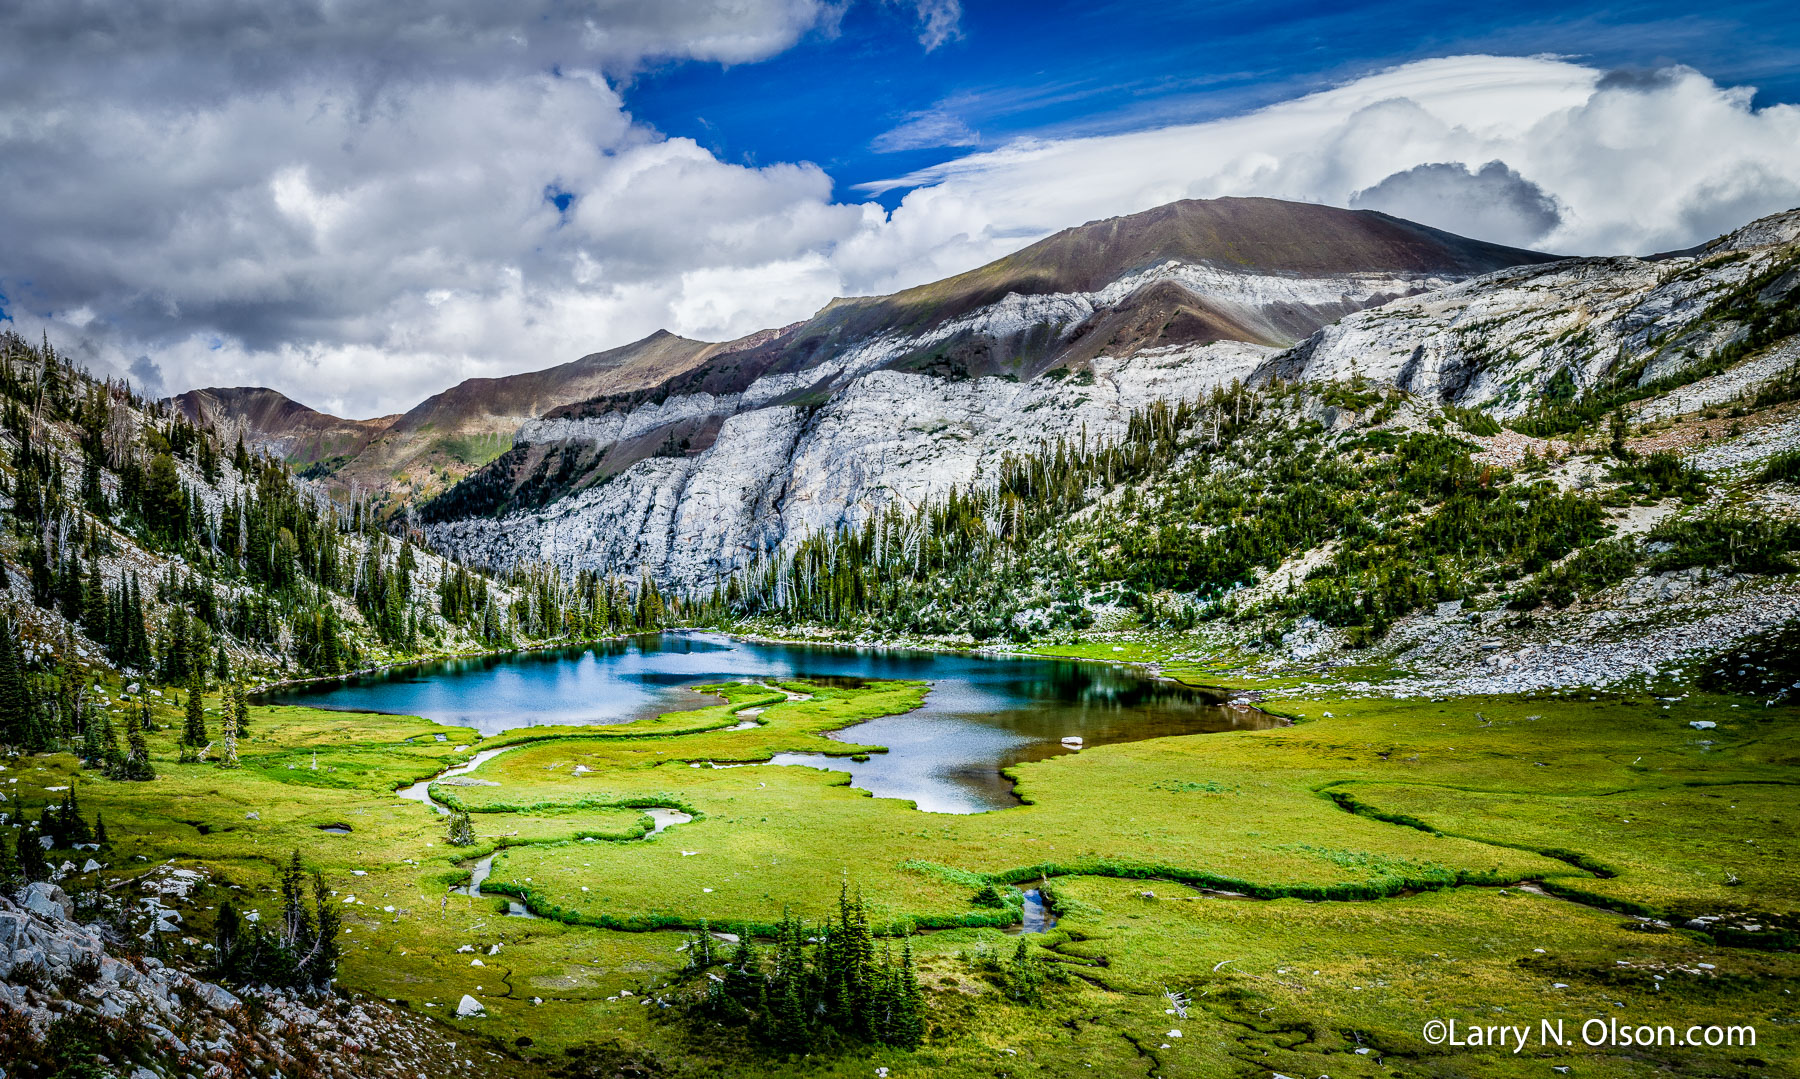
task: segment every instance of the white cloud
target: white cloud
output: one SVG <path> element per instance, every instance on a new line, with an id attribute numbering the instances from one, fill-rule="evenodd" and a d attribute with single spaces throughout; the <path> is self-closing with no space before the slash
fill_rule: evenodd
<path id="1" fill-rule="evenodd" d="M 1626 77 L 1549 58 L 1458 57 L 1415 63 L 1236 118 L 1094 138 L 1024 141 L 962 158 L 896 182 L 911 189 L 891 216 L 872 203 L 835 202 L 830 177 L 813 165 L 738 166 L 634 124 L 603 70 L 663 49 L 742 59 L 789 43 L 818 4 L 741 4 L 744 29 L 705 20 L 687 45 L 660 23 L 654 4 L 611 4 L 639 21 L 598 36 L 613 60 L 554 73 L 537 62 L 558 50 L 548 38 L 518 46 L 532 61 L 506 65 L 484 54 L 453 63 L 415 64 L 380 80 L 303 64 L 278 79 L 262 70 L 227 93 L 182 71 L 172 44 L 162 94 L 127 87 L 73 96 L 53 68 L 36 90 L 0 99 L 0 301 L 30 334 L 40 327 L 98 365 L 156 375 L 171 392 L 199 385 L 270 384 L 311 405 L 355 416 L 400 410 L 462 378 L 541 368 L 660 329 L 718 340 L 805 317 L 834 295 L 890 291 L 968 269 L 1063 227 L 1183 198 L 1252 193 L 1346 205 L 1357 191 L 1386 210 L 1509 241 L 1546 226 L 1534 246 L 1571 252 L 1655 251 L 1687 246 L 1759 215 L 1800 203 L 1800 108 L 1751 108 L 1748 89 L 1722 88 L 1686 69 Z M 22 53 L 0 41 L 0 91 Z M 1508 214 L 1474 212 L 1497 191 L 1511 200 Z M 730 7 L 693 1 L 708 19 Z M 87 34 L 69 48 L 97 50 Z"/>
<path id="2" fill-rule="evenodd" d="M 1353 193 L 1347 203 L 1351 208 L 1382 211 L 1457 233 L 1520 247 L 1530 247 L 1552 232 L 1562 221 L 1555 199 L 1497 159 L 1473 170 L 1461 163 L 1427 163 L 1393 174 L 1372 187 Z"/>
<path id="3" fill-rule="evenodd" d="M 1650 77 L 1620 77 L 1559 59 L 1470 56 L 1417 62 L 1238 117 L 1110 136 L 1016 143 L 867 187 L 868 192 L 913 186 L 893 217 L 953 218 L 978 249 L 983 238 L 1042 235 L 1068 224 L 1145 209 L 1178 198 L 1260 195 L 1345 205 L 1352 195 L 1424 164 L 1452 164 L 1474 172 L 1494 160 L 1561 208 L 1560 222 L 1536 239 L 1541 248 L 1572 253 L 1643 253 L 1691 245 L 1754 217 L 1800 204 L 1800 108 L 1788 104 L 1751 109 L 1751 88 L 1722 88 L 1691 69 L 1674 68 Z M 1416 184 L 1420 217 L 1443 204 Z M 1397 198 L 1383 207 L 1401 213 L 1407 206 Z"/>
<path id="4" fill-rule="evenodd" d="M 960 21 L 962 10 L 960 0 L 912 0 L 920 25 L 920 42 L 928 52 L 962 36 Z"/>

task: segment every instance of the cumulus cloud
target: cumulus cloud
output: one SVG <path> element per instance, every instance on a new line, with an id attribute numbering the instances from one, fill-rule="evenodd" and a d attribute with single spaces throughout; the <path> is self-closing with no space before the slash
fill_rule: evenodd
<path id="1" fill-rule="evenodd" d="M 1103 137 L 1015 142 L 891 182 L 909 190 L 894 211 L 834 195 L 831 178 L 811 164 L 735 165 L 632 121 L 616 88 L 638 65 L 668 55 L 738 63 L 777 51 L 833 18 L 836 7 L 804 0 L 601 0 L 580 9 L 542 0 L 505 19 L 481 3 L 369 5 L 202 0 L 141 7 L 27 0 L 0 13 L 0 304 L 26 333 L 42 329 L 92 364 L 174 392 L 201 385 L 269 384 L 314 406 L 356 416 L 398 411 L 463 378 L 542 368 L 661 329 L 717 340 L 805 317 L 836 295 L 889 291 L 965 270 L 1063 227 L 1187 197 L 1256 194 L 1341 204 L 1357 199 L 1485 238 L 1516 241 L 1538 226 L 1536 246 L 1573 253 L 1662 250 L 1687 246 L 1759 215 L 1800 203 L 1800 109 L 1752 106 L 1748 88 L 1724 88 L 1687 69 L 1619 75 L 1549 58 L 1460 57 L 1414 63 L 1236 118 Z M 923 116 L 904 140 L 961 137 L 948 119 Z"/>
<path id="2" fill-rule="evenodd" d="M 1562 220 L 1554 198 L 1499 160 L 1494 160 L 1473 171 L 1461 163 L 1426 163 L 1391 175 L 1375 185 L 1352 194 L 1347 204 L 1352 208 L 1377 210 L 1457 233 L 1521 247 L 1529 247 L 1550 233 Z"/>

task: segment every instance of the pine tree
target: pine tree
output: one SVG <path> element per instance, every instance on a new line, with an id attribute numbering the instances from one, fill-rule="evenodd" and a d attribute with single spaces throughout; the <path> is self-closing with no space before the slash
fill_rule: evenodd
<path id="1" fill-rule="evenodd" d="M 321 874 L 315 873 L 313 877 L 313 891 L 316 925 L 312 947 L 306 958 L 302 972 L 306 984 L 317 990 L 328 989 L 335 978 L 340 956 L 338 938 L 341 920 L 337 905 L 331 902 Z"/>
<path id="2" fill-rule="evenodd" d="M 903 945 L 902 960 L 895 988 L 894 1015 L 890 1025 L 888 1044 L 911 1051 L 922 1044 L 925 1030 L 923 993 L 918 978 L 912 950 L 909 941 Z"/>
<path id="3" fill-rule="evenodd" d="M 207 737 L 207 715 L 205 709 L 207 686 L 198 666 L 194 666 L 187 678 L 187 721 L 182 728 L 182 744 L 192 749 L 199 749 L 212 740 Z"/>
<path id="4" fill-rule="evenodd" d="M 694 971 L 704 971 L 713 966 L 716 961 L 714 953 L 713 940 L 707 920 L 703 918 L 697 934 L 689 940 L 688 968 Z"/>
<path id="5" fill-rule="evenodd" d="M 102 852 L 109 849 L 110 843 L 102 815 L 97 813 L 93 833 L 93 842 L 98 845 Z"/>
<path id="6" fill-rule="evenodd" d="M 102 721 L 90 713 L 83 727 L 83 733 L 80 754 L 85 767 L 94 767 L 102 762 L 105 750 L 102 738 Z"/>
<path id="7" fill-rule="evenodd" d="M 233 686 L 230 691 L 221 693 L 222 710 L 223 714 L 222 729 L 223 748 L 219 763 L 221 767 L 230 769 L 239 767 L 237 743 L 238 739 L 238 715 L 237 704 L 239 687 Z"/>
<path id="8" fill-rule="evenodd" d="M 447 822 L 448 829 L 446 842 L 453 846 L 469 846 L 475 843 L 470 815 L 466 809 L 454 809 Z"/>
<path id="9" fill-rule="evenodd" d="M 240 682 L 233 686 L 231 695 L 233 708 L 235 712 L 238 736 L 242 738 L 248 735 L 249 727 L 249 710 L 247 690 L 244 684 Z"/>
<path id="10" fill-rule="evenodd" d="M 133 781 L 147 781 L 155 778 L 155 771 L 150 762 L 144 730 L 149 724 L 150 716 L 149 705 L 144 703 L 140 723 L 128 723 L 127 738 L 127 750 L 112 778 Z"/>
<path id="11" fill-rule="evenodd" d="M 59 815 L 60 836 L 64 845 L 70 846 L 92 842 L 91 831 L 82 814 L 79 804 L 76 788 L 72 779 L 70 790 L 66 793 Z"/>

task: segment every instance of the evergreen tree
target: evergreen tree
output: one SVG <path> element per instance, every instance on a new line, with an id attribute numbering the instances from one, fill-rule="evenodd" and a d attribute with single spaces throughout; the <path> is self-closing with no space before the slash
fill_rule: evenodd
<path id="1" fill-rule="evenodd" d="M 238 747 L 238 728 L 237 691 L 239 687 L 233 686 L 230 691 L 221 693 L 222 710 L 223 714 L 222 727 L 223 748 L 220 759 L 220 767 L 229 768 L 239 768 Z"/>
<path id="2" fill-rule="evenodd" d="M 239 738 L 247 736 L 249 728 L 249 710 L 247 688 L 243 683 L 239 682 L 232 687 L 231 700 L 232 708 L 235 714 L 237 730 Z"/>
<path id="3" fill-rule="evenodd" d="M 1007 991 L 1012 998 L 1026 1004 L 1036 1004 L 1041 1002 L 1045 977 L 1040 959 L 1032 951 L 1026 938 L 1021 936 L 1007 971 Z"/>
<path id="4" fill-rule="evenodd" d="M 85 767 L 95 767 L 104 761 L 105 745 L 102 737 L 103 727 L 110 728 L 110 721 L 99 719 L 90 714 L 83 726 L 83 733 L 80 754 Z"/>
<path id="5" fill-rule="evenodd" d="M 311 950 L 301 964 L 306 984 L 317 990 L 327 990 L 335 978 L 341 953 L 338 939 L 341 923 L 337 905 L 331 902 L 321 874 L 315 873 L 313 877 L 313 890 L 316 925 Z"/>
<path id="6" fill-rule="evenodd" d="M 112 778 L 131 781 L 147 781 L 155 778 L 155 772 L 150 760 L 144 732 L 150 721 L 149 705 L 145 702 L 139 723 L 127 723 L 127 750 L 117 767 L 111 774 Z"/>
<path id="7" fill-rule="evenodd" d="M 104 852 L 110 848 L 110 843 L 102 815 L 97 813 L 93 833 L 92 841 Z"/>
<path id="8" fill-rule="evenodd" d="M 10 894 L 26 883 L 13 844 L 8 835 L 8 830 L 0 830 L 0 894 Z"/>
<path id="9" fill-rule="evenodd" d="M 31 696 L 22 661 L 19 627 L 12 619 L 0 616 L 0 744 L 25 745 L 28 739 L 32 706 Z"/>
<path id="10" fill-rule="evenodd" d="M 447 844 L 454 846 L 472 846 L 475 841 L 469 811 L 459 808 L 452 810 L 447 822 Z"/>
<path id="11" fill-rule="evenodd" d="M 19 871 L 25 883 L 48 881 L 51 873 L 37 830 L 33 825 L 28 823 L 19 831 L 17 860 L 19 867 Z"/>
<path id="12" fill-rule="evenodd" d="M 894 1013 L 889 1029 L 888 1044 L 908 1050 L 916 1049 L 923 1042 L 925 1030 L 924 997 L 918 978 L 912 950 L 909 941 L 903 945 L 901 966 L 895 988 Z"/>
<path id="13" fill-rule="evenodd" d="M 197 666 L 189 671 L 188 690 L 182 744 L 190 750 L 198 750 L 206 746 L 210 741 L 204 717 L 204 683 L 203 676 Z"/>
<path id="14" fill-rule="evenodd" d="M 101 729 L 102 741 L 100 765 L 109 775 L 122 766 L 123 756 L 119 744 L 116 730 L 111 720 L 110 714 L 102 713 L 99 723 Z"/>
<path id="15" fill-rule="evenodd" d="M 70 846 L 92 842 L 91 831 L 82 814 L 74 781 L 71 781 L 70 791 L 66 792 L 59 813 L 59 846 Z"/>

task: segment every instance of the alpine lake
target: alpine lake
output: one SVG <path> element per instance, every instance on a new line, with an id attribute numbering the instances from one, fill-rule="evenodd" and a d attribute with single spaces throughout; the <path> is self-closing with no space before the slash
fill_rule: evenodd
<path id="1" fill-rule="evenodd" d="M 1006 768 L 1102 745 L 1181 735 L 1267 728 L 1282 721 L 1224 695 L 1106 664 L 1042 659 L 987 658 L 951 653 L 747 642 L 713 634 L 665 633 L 574 647 L 444 661 L 285 689 L 265 697 L 266 702 L 334 710 L 416 716 L 494 736 L 524 728 L 623 724 L 724 701 L 703 689 L 729 680 L 756 686 L 796 681 L 854 691 L 877 681 L 917 681 L 930 685 L 922 703 L 908 712 L 871 719 L 829 734 L 833 740 L 880 750 L 776 754 L 768 764 L 828 768 L 849 773 L 852 786 L 883 798 L 911 799 L 924 812 L 977 813 L 1018 805 Z M 762 709 L 738 709 L 740 730 L 753 728 Z M 689 762 L 694 767 L 729 767 L 738 762 L 708 759 Z"/>

